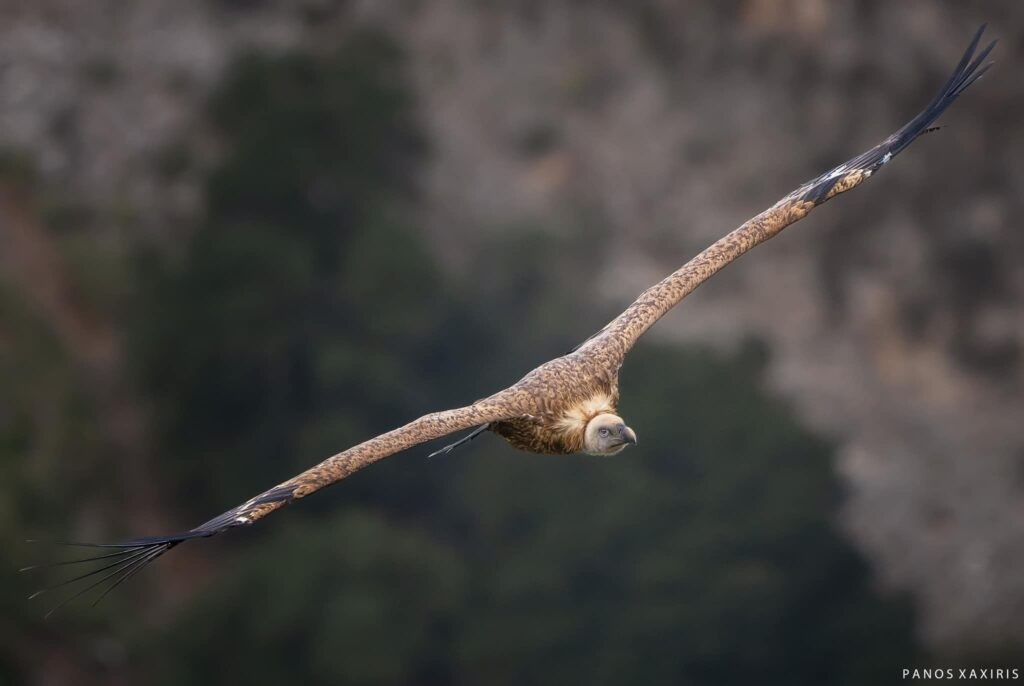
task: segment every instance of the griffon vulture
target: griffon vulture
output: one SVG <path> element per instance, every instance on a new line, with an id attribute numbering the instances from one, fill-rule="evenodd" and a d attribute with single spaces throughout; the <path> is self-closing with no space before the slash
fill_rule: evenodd
<path id="1" fill-rule="evenodd" d="M 637 435 L 616 412 L 619 398 L 618 374 L 622 361 L 641 335 L 702 283 L 755 246 L 771 238 L 836 195 L 851 190 L 875 174 L 920 135 L 924 133 L 957 97 L 985 73 L 992 63 L 984 64 L 996 41 L 975 54 L 985 27 L 980 27 L 954 71 L 933 100 L 916 117 L 878 145 L 806 183 L 704 250 L 676 271 L 642 293 L 625 311 L 571 352 L 539 366 L 510 387 L 464 407 L 426 414 L 410 423 L 342 451 L 311 468 L 192 529 L 177 534 L 139 538 L 120 543 L 96 545 L 102 555 L 57 564 L 102 561 L 102 566 L 63 583 L 85 581 L 88 585 L 65 602 L 96 588 L 99 599 L 169 550 L 187 540 L 212 536 L 237 527 L 249 526 L 282 507 L 341 480 L 372 463 L 418 445 L 462 430 L 475 429 L 470 435 L 438 452 L 446 452 L 489 429 L 520 450 L 549 454 L 583 453 L 610 457 L 637 443 Z"/>

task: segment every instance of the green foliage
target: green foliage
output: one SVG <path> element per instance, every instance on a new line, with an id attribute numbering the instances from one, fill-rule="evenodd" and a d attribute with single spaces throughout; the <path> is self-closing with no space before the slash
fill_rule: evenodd
<path id="1" fill-rule="evenodd" d="M 403 83 L 400 55 L 394 45 L 377 34 L 362 34 L 346 42 L 335 56 L 325 60 L 298 54 L 275 57 L 252 55 L 241 61 L 211 105 L 211 119 L 228 137 L 228 161 L 212 175 L 209 184 L 209 211 L 218 220 L 250 220 L 299 226 L 323 251 L 320 256 L 325 260 L 337 257 L 337 225 L 353 222 L 393 201 L 396 189 L 408 190 L 408 168 L 422 150 L 422 139 L 413 122 L 410 96 Z"/>
<path id="2" fill-rule="evenodd" d="M 6 572 L 0 603 L 0 684 L 25 683 L 26 665 L 21 662 L 26 651 L 37 655 L 46 643 L 74 642 L 96 617 L 86 610 L 78 620 L 47 627 L 41 608 L 51 607 L 51 595 L 41 599 L 43 604 L 26 602 L 26 597 L 39 587 L 40 579 L 13 571 L 53 554 L 53 549 L 25 544 L 26 538 L 48 534 L 50 538 L 73 538 L 66 529 L 69 513 L 97 511 L 104 500 L 116 503 L 116 495 L 111 492 L 109 446 L 99 425 L 100 415 L 65 345 L 16 291 L 0 281 L 0 399 L 0 542 L 0 565 Z"/>
<path id="3" fill-rule="evenodd" d="M 170 475 L 195 495 L 196 508 L 216 508 L 308 464 L 311 457 L 353 440 L 370 417 L 398 417 L 405 378 L 416 373 L 418 347 L 400 343 L 435 336 L 446 315 L 435 268 L 417 241 L 380 199 L 404 194 L 405 168 L 416 160 L 419 137 L 411 122 L 408 96 L 396 80 L 397 53 L 379 37 L 361 36 L 326 61 L 296 54 L 277 58 L 251 56 L 241 62 L 211 106 L 213 121 L 221 128 L 228 154 L 209 179 L 209 220 L 186 247 L 180 265 L 146 261 L 139 273 L 145 289 L 139 303 L 134 347 L 145 382 L 161 403 L 165 441 L 175 456 Z"/>
<path id="4" fill-rule="evenodd" d="M 162 637 L 155 660 L 167 666 L 160 683 L 201 683 L 211 674 L 231 674 L 232 681 L 251 683 L 357 684 L 414 683 L 439 667 L 438 659 L 449 640 L 452 611 L 459 601 L 463 569 L 457 554 L 409 527 L 392 525 L 368 513 L 313 519 L 296 518 L 277 535 L 224 570 L 223 577 L 191 605 L 169 636 Z M 167 659 L 163 654 L 168 644 L 189 660 Z"/>

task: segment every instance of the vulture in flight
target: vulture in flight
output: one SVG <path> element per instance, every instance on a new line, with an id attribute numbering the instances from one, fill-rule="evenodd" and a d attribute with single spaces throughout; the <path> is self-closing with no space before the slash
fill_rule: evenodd
<path id="1" fill-rule="evenodd" d="M 342 451 L 307 470 L 192 529 L 172 535 L 145 537 L 112 544 L 82 544 L 98 549 L 93 557 L 56 563 L 57 565 L 99 561 L 104 564 L 59 585 L 81 582 L 86 586 L 49 612 L 96 588 L 96 601 L 175 546 L 192 539 L 212 536 L 237 527 L 249 526 L 282 507 L 333 484 L 375 462 L 431 440 L 472 428 L 471 434 L 437 452 L 447 452 L 488 430 L 506 439 L 514 448 L 537 453 L 612 456 L 637 443 L 637 435 L 617 413 L 620 366 L 640 336 L 702 283 L 755 246 L 767 240 L 830 199 L 857 186 L 875 174 L 920 135 L 934 129 L 933 123 L 960 94 L 984 74 L 992 63 L 984 63 L 996 41 L 977 52 L 985 25 L 979 28 L 958 65 L 936 96 L 918 115 L 878 145 L 800 186 L 769 208 L 739 226 L 658 283 L 647 289 L 617 317 L 570 352 L 536 367 L 515 384 L 467 406 L 427 414 L 407 424 Z M 57 586 L 34 593 L 32 598 Z"/>

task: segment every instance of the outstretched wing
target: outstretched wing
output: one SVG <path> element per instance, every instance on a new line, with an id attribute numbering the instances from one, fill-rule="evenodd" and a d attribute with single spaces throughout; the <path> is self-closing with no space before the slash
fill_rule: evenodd
<path id="1" fill-rule="evenodd" d="M 71 544 L 79 546 L 102 549 L 101 553 L 90 557 L 42 566 L 53 566 L 83 563 L 103 563 L 98 567 L 54 586 L 34 593 L 30 599 L 48 591 L 87 579 L 89 584 L 50 610 L 47 616 L 68 602 L 94 589 L 98 593 L 94 603 L 170 549 L 187 540 L 212 536 L 232 528 L 250 525 L 277 509 L 345 478 L 367 465 L 417 445 L 455 432 L 523 414 L 531 409 L 528 393 L 513 387 L 466 407 L 429 414 L 399 428 L 373 438 L 326 459 L 321 463 L 190 530 L 171 535 L 139 538 L 112 544 Z M 41 568 L 35 565 L 20 571 L 26 571 Z"/>
<path id="2" fill-rule="evenodd" d="M 579 346 L 578 350 L 604 356 L 619 364 L 638 338 L 658 320 L 706 280 L 755 246 L 774 236 L 791 224 L 801 219 L 817 206 L 865 181 L 920 135 L 930 130 L 930 126 L 960 94 L 985 73 L 991 64 L 982 64 L 995 45 L 995 40 L 974 57 L 984 29 L 984 24 L 978 30 L 952 75 L 937 95 L 920 114 L 877 146 L 799 187 L 770 208 L 756 216 L 710 246 L 678 270 L 646 291 L 621 314 L 596 334 Z"/>

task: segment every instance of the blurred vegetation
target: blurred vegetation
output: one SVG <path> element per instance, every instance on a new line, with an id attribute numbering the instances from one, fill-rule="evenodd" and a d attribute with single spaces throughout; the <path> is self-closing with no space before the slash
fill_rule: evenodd
<path id="1" fill-rule="evenodd" d="M 152 581 L 137 583 L 94 611 L 74 607 L 60 621 L 41 624 L 42 606 L 22 602 L 29 582 L 21 577 L 1 595 L 4 612 L 33 641 L 62 641 L 96 667 L 79 679 L 105 683 L 113 670 L 127 670 L 131 683 L 486 684 L 555 683 L 858 684 L 893 675 L 916 656 L 909 607 L 873 593 L 865 564 L 832 527 L 837 497 L 830 446 L 799 426 L 787 408 L 760 388 L 764 351 L 751 344 L 732 356 L 643 342 L 622 371 L 622 412 L 640 432 L 640 447 L 614 459 L 521 455 L 489 435 L 447 457 L 426 461 L 427 447 L 384 462 L 262 523 L 259 530 L 210 542 L 216 574 L 155 621 L 132 620 L 160 589 Z M 210 119 L 223 141 L 224 156 L 208 176 L 206 217 L 187 243 L 170 254 L 139 246 L 121 272 L 134 296 L 117 320 L 126 337 L 131 382 L 152 409 L 153 479 L 186 522 L 204 520 L 332 453 L 429 410 L 470 402 L 577 341 L 602 321 L 583 295 L 601 255 L 580 255 L 573 248 L 574 229 L 521 231 L 487 243 L 465 283 L 444 275 L 407 206 L 419 162 L 428 153 L 396 48 L 380 35 L 363 34 L 330 55 L 252 55 L 239 63 L 211 102 Z M 10 383 L 0 384 L 0 529 L 12 541 L 27 530 L 88 529 L 94 501 L 116 512 L 119 487 L 89 397 L 68 353 L 12 293 L 1 289 L 0 368 Z M 0 652 L 0 683 L 13 683 L 28 648 L 7 640 Z M 106 522 L 106 535 L 138 535 L 131 521 Z M 0 555 L 10 569 L 23 564 L 24 548 L 6 548 Z M 109 641 L 124 653 L 112 659 Z"/>

